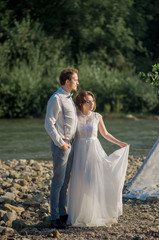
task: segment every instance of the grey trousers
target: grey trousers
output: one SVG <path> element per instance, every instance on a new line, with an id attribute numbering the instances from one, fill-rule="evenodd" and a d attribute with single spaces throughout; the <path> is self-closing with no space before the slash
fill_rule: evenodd
<path id="1" fill-rule="evenodd" d="M 73 146 L 67 150 L 63 150 L 58 147 L 51 140 L 51 148 L 53 160 L 53 176 L 52 180 L 50 198 L 51 216 L 51 220 L 55 220 L 61 216 L 66 215 L 66 207 L 65 209 L 66 203 L 66 194 L 70 177 L 71 167 L 72 169 L 73 151 Z"/>

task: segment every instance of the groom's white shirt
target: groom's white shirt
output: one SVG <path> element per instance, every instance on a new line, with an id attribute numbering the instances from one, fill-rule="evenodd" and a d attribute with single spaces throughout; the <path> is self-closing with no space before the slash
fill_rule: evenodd
<path id="1" fill-rule="evenodd" d="M 64 139 L 66 139 L 70 140 L 74 137 L 76 130 L 77 124 L 77 120 L 76 109 L 70 93 L 69 93 L 62 89 L 62 87 L 61 87 L 51 96 L 48 102 L 45 120 L 45 128 L 48 133 L 55 144 L 59 147 L 63 146 L 65 144 Z"/>

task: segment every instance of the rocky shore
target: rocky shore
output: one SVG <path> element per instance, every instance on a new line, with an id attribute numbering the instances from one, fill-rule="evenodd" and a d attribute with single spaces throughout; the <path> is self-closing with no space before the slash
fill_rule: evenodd
<path id="1" fill-rule="evenodd" d="M 125 240 L 123 239 L 144 240 L 159 239 L 159 200 L 151 199 L 145 202 L 133 199 L 123 199 L 123 215 L 119 218 L 118 223 L 108 227 L 80 228 L 70 227 L 66 230 L 62 230 L 58 231 L 50 227 L 50 215 L 49 202 L 50 188 L 52 176 L 52 162 L 20 159 L 20 160 L 12 159 L 14 160 L 2 161 L 0 159 L 0 239 L 5 240 L 14 239 L 23 240 L 36 239 L 40 240 L 47 239 L 71 239 L 75 240 L 96 239 Z M 141 165 L 145 157 L 143 156 L 136 158 L 129 156 L 128 166 L 124 188 L 124 190 L 128 183 L 134 176 Z"/>

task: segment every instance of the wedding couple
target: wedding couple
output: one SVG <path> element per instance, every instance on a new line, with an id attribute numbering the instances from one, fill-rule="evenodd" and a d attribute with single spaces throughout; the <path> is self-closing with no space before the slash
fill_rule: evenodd
<path id="1" fill-rule="evenodd" d="M 50 198 L 51 214 L 51 221 L 52 227 L 59 229 L 65 229 L 68 223 L 74 226 L 107 226 L 117 222 L 118 217 L 122 214 L 122 192 L 127 166 L 129 149 L 129 145 L 116 139 L 106 129 L 101 115 L 94 111 L 96 107 L 96 102 L 93 93 L 89 91 L 80 91 L 73 101 L 71 91 L 77 91 L 78 83 L 78 69 L 67 68 L 62 71 L 60 75 L 60 82 L 61 86 L 51 97 L 48 102 L 45 123 L 45 128 L 51 138 L 51 148 L 53 160 L 53 175 Z M 104 138 L 111 142 L 122 147 L 108 156 L 104 151 L 97 137 L 98 130 Z M 67 213 L 66 210 L 66 194 L 69 183 L 67 206 Z"/>

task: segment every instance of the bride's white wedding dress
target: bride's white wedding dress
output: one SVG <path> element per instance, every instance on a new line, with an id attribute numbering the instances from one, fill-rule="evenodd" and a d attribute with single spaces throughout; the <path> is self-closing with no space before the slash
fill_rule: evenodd
<path id="1" fill-rule="evenodd" d="M 83 115 L 80 111 L 78 114 L 78 124 L 76 138 L 74 145 L 74 156 L 71 176 L 68 195 L 68 215 L 69 213 L 68 223 L 74 226 L 107 226 L 117 222 L 117 218 L 122 214 L 122 191 L 127 167 L 129 148 L 129 146 L 117 150 L 108 156 L 104 151 L 97 137 L 99 118 L 102 116 L 98 113 L 92 112 L 88 115 Z"/>

